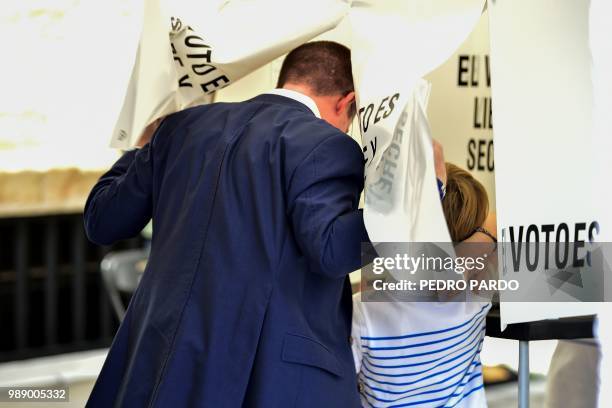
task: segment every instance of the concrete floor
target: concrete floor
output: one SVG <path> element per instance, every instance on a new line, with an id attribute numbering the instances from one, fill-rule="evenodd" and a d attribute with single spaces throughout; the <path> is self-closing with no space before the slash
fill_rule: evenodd
<path id="1" fill-rule="evenodd" d="M 517 400 L 518 389 L 517 384 L 508 384 L 510 385 L 495 386 L 486 389 L 486 395 L 488 406 L 488 408 L 516 408 L 518 405 L 518 398 Z M 545 380 L 537 380 L 530 383 L 530 408 L 543 408 L 545 401 Z"/>

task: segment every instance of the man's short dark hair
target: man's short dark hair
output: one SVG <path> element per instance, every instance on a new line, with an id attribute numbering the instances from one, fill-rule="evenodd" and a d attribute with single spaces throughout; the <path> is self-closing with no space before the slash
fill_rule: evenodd
<path id="1" fill-rule="evenodd" d="M 338 43 L 330 41 L 317 41 L 304 44 L 291 51 L 286 57 L 281 68 L 278 80 L 277 87 L 281 88 L 287 83 L 306 84 L 318 96 L 345 95 L 354 90 L 350 53 L 348 48 Z"/>

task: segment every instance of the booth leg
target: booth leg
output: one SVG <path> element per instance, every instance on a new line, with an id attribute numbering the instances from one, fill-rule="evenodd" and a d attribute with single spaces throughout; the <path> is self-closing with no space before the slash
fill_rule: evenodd
<path id="1" fill-rule="evenodd" d="M 518 377 L 519 387 L 518 404 L 519 408 L 529 408 L 529 377 L 530 373 L 529 368 L 529 341 L 519 341 L 519 370 Z"/>

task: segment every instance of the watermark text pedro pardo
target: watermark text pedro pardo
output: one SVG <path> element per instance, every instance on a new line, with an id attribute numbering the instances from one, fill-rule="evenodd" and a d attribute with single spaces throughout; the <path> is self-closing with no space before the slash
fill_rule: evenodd
<path id="1" fill-rule="evenodd" d="M 393 271 L 406 272 L 413 275 L 420 271 L 453 271 L 459 275 L 466 273 L 477 276 L 479 272 L 484 271 L 487 266 L 487 254 L 477 257 L 435 257 L 422 255 L 416 257 L 405 254 L 397 254 L 391 257 L 375 257 L 372 264 L 372 272 L 377 275 L 381 275 L 386 271 Z M 420 279 L 416 281 L 402 279 L 392 282 L 387 282 L 382 279 L 373 280 L 373 289 L 379 291 L 392 290 L 406 291 L 425 290 L 449 290 L 502 291 L 509 290 L 514 291 L 519 289 L 519 282 L 515 280 L 503 280 L 470 278 L 468 279 Z"/>

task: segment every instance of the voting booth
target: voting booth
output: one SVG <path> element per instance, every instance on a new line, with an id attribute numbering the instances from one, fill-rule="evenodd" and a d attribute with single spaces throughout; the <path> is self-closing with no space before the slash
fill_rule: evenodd
<path id="1" fill-rule="evenodd" d="M 361 141 L 365 166 L 364 217 L 372 242 L 450 242 L 436 185 L 431 137 L 443 143 L 446 160 L 466 169 L 487 189 L 491 208 L 497 215 L 497 238 L 502 249 L 521 242 L 526 252 L 543 244 L 582 243 L 584 247 L 609 240 L 612 220 L 602 186 L 608 184 L 610 158 L 597 147 L 610 143 L 612 128 L 601 106 L 607 97 L 597 91 L 606 79 L 599 67 L 610 58 L 609 48 L 594 49 L 604 34 L 595 31 L 589 2 L 446 0 L 362 1 L 351 4 L 341 1 L 293 2 L 279 17 L 278 2 L 267 0 L 259 2 L 209 2 L 205 14 L 216 18 L 196 19 L 195 14 L 154 1 L 146 2 L 143 31 L 124 104 L 110 145 L 124 149 L 134 144 L 146 126 L 162 116 L 202 103 L 238 99 L 231 84 L 251 87 L 253 95 L 273 88 L 284 53 L 313 38 L 333 39 L 351 47 L 358 111 L 351 135 Z M 584 269 L 570 270 L 546 262 L 537 284 L 558 286 L 557 297 L 543 296 L 537 301 L 522 302 L 501 293 L 497 329 L 501 334 L 509 324 L 577 317 L 584 328 L 585 317 L 598 313 L 607 297 L 583 298 L 574 294 L 598 282 L 589 280 Z M 499 260 L 502 272 L 512 258 L 500 249 Z M 259 18 L 256 31 L 247 17 L 256 7 Z M 521 401 L 525 405 L 525 371 Z"/>
<path id="2" fill-rule="evenodd" d="M 589 2 L 575 2 L 541 24 L 550 9 L 548 2 L 489 3 L 479 0 L 423 2 L 361 2 L 350 5 L 341 1 L 322 0 L 307 7 L 295 2 L 305 10 L 295 22 L 290 13 L 279 23 L 254 35 L 246 15 L 255 11 L 265 19 L 268 11 L 278 10 L 278 2 L 266 0 L 255 2 L 209 2 L 206 7 L 186 1 L 173 4 L 157 1 L 145 2 L 143 30 L 123 108 L 110 144 L 123 148 L 131 146 L 149 123 L 174 111 L 214 100 L 231 100 L 232 87 L 222 89 L 248 75 L 256 75 L 257 91 L 273 88 L 283 55 L 294 47 L 314 38 L 330 38 L 351 45 L 358 109 L 353 135 L 362 141 L 366 174 L 365 221 L 373 241 L 449 241 L 435 188 L 423 180 L 433 180 L 433 155 L 427 141 L 433 137 L 444 145 L 446 160 L 468 169 L 486 188 L 498 221 L 497 235 L 501 242 L 558 240 L 594 242 L 604 227 L 595 215 L 593 200 L 581 199 L 597 189 L 598 181 L 589 157 L 595 149 L 592 139 L 593 86 L 590 73 Z M 505 302 L 502 297 L 502 324 L 593 313 L 597 310 L 584 302 L 526 304 Z M 584 195 L 568 194 L 569 187 L 579 185 Z M 412 114 L 410 125 L 406 125 L 407 114 Z M 400 133 L 409 135 L 398 142 Z M 207 20 L 199 15 L 216 16 Z M 385 32 L 374 28 L 389 27 Z"/>

